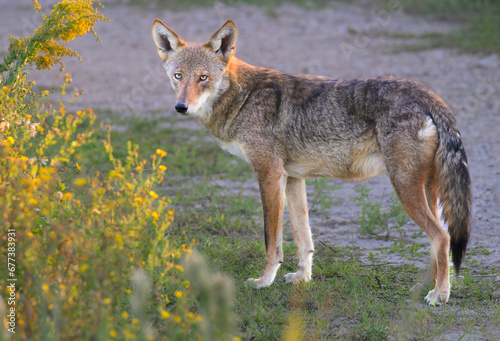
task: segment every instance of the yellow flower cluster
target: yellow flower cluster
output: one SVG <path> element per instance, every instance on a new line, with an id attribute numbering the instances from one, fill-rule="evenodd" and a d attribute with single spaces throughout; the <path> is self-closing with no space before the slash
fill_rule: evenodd
<path id="1" fill-rule="evenodd" d="M 180 260 L 192 252 L 192 245 L 187 246 L 166 237 L 174 215 L 168 199 L 162 196 L 159 188 L 168 168 L 160 163 L 168 154 L 159 148 L 149 160 L 139 159 L 138 145 L 128 144 L 126 157 L 122 160 L 115 158 L 109 132 L 100 161 L 106 171 L 93 171 L 95 165 L 88 162 L 95 157 L 95 145 L 101 143 L 94 136 L 95 113 L 89 108 L 67 113 L 65 92 L 72 79 L 68 72 L 61 87 L 62 101 L 49 101 L 50 91 L 35 94 L 31 89 L 35 82 L 26 81 L 26 74 L 17 68 L 34 62 L 39 68 L 49 68 L 64 55 L 79 56 L 62 43 L 93 30 L 95 22 L 106 19 L 94 8 L 95 0 L 61 0 L 48 15 L 42 15 L 42 24 L 31 37 L 12 38 L 6 62 L 0 64 L 0 71 L 12 76 L 2 77 L 0 89 L 0 177 L 0 226 L 16 231 L 16 249 L 23 261 L 22 273 L 15 273 L 24 290 L 16 292 L 19 315 L 16 336 L 21 339 L 93 339 L 102 337 L 102 328 L 110 339 L 161 339 L 160 335 L 188 335 L 196 339 L 202 337 L 200 325 L 202 318 L 192 307 L 193 291 Z M 0 277 L 8 278 L 7 267 L 0 267 Z M 149 322 L 137 313 L 147 309 Z M 7 264 L 6 253 L 0 253 L 0 263 Z M 143 274 L 139 281 L 134 277 L 139 268 Z M 5 284 L 0 282 L 0 292 L 6 292 Z M 33 0 L 36 11 L 41 9 L 37 0 Z M 153 331 L 144 335 L 144 325 Z M 143 288 L 137 283 L 151 283 Z M 47 328 L 39 328 L 41 320 Z M 81 91 L 75 90 L 75 99 Z"/>
<path id="2" fill-rule="evenodd" d="M 36 29 L 32 37 L 17 38 L 13 37 L 10 38 L 11 43 L 9 49 L 12 55 L 20 55 L 26 59 L 25 62 L 35 64 L 38 69 L 49 69 L 56 63 L 61 63 L 61 57 L 66 56 L 72 56 L 81 59 L 77 53 L 70 48 L 65 46 L 62 42 L 68 42 L 91 31 L 97 39 L 99 39 L 93 28 L 98 21 L 109 21 L 109 19 L 102 14 L 94 6 L 102 6 L 98 1 L 90 0 L 62 0 L 54 5 L 52 11 L 48 14 L 42 14 L 42 25 Z M 38 1 L 34 0 L 34 6 L 36 11 L 40 11 L 41 7 Z M 13 58 L 6 58 L 9 60 Z"/>

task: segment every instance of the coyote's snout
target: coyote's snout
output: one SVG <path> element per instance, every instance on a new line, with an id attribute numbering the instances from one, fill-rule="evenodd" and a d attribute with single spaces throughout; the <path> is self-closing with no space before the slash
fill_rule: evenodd
<path id="1" fill-rule="evenodd" d="M 175 106 L 176 111 L 180 113 L 185 114 L 188 110 L 188 106 L 186 102 L 182 101 L 178 101 Z"/>
<path id="2" fill-rule="evenodd" d="M 470 228 L 471 190 L 467 159 L 455 118 L 450 109 L 435 93 L 423 84 L 406 79 L 386 78 L 351 79 L 341 80 L 309 75 L 290 75 L 262 67 L 254 67 L 234 57 L 237 34 L 236 24 L 228 20 L 206 43 L 187 43 L 158 19 L 153 24 L 153 36 L 168 76 L 177 96 L 175 107 L 177 112 L 194 116 L 215 138 L 223 148 L 247 161 L 256 173 L 263 205 L 266 252 L 266 265 L 260 278 L 248 281 L 259 288 L 271 284 L 283 259 L 282 234 L 284 199 L 286 193 L 293 237 L 297 247 L 298 271 L 285 276 L 287 281 L 295 283 L 311 280 L 313 244 L 309 225 L 305 178 L 322 176 L 344 179 L 361 179 L 377 175 L 385 169 L 398 196 L 408 214 L 427 234 L 431 243 L 431 263 L 426 282 L 435 286 L 426 297 L 427 303 L 437 305 L 447 302 L 450 293 L 448 252 L 451 247 L 455 270 L 459 271 L 468 241 Z M 449 234 L 439 224 L 438 197 L 443 205 L 443 216 L 449 227 Z"/>

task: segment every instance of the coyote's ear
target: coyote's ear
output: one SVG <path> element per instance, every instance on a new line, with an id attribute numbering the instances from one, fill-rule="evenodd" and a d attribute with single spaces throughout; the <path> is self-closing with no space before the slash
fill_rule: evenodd
<path id="1" fill-rule="evenodd" d="M 153 38 L 158 48 L 158 53 L 164 62 L 168 57 L 168 55 L 186 44 L 176 33 L 164 24 L 159 19 L 155 19 L 152 29 Z"/>
<path id="2" fill-rule="evenodd" d="M 222 59 L 227 62 L 234 55 L 235 51 L 235 46 L 237 38 L 237 29 L 235 24 L 232 20 L 228 20 L 204 45 L 205 46 L 221 56 Z"/>

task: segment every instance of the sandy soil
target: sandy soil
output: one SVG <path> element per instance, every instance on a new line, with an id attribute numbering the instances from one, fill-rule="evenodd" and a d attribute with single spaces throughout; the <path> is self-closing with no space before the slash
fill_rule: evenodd
<path id="1" fill-rule="evenodd" d="M 254 65 L 261 65 L 292 73 L 313 73 L 339 78 L 362 77 L 390 74 L 414 79 L 429 84 L 456 112 L 469 159 L 474 198 L 472 231 L 470 248 L 478 247 L 488 249 L 492 254 L 472 256 L 479 262 L 487 266 L 500 265 L 500 173 L 498 166 L 500 159 L 500 59 L 498 55 L 470 55 L 447 49 L 435 49 L 418 52 L 405 52 L 404 47 L 418 41 L 387 38 L 387 34 L 396 33 L 420 34 L 425 32 L 446 31 L 456 28 L 453 24 L 432 21 L 424 17 L 407 16 L 399 7 L 385 12 L 372 9 L 338 4 L 318 11 L 310 11 L 291 5 L 285 5 L 273 10 L 247 5 L 230 6 L 221 4 L 208 8 L 200 8 L 182 12 L 145 9 L 117 5 L 115 1 L 102 11 L 111 19 L 111 23 L 100 23 L 96 29 L 103 41 L 97 44 L 92 36 L 79 39 L 71 44 L 83 57 L 84 63 L 72 60 L 67 61 L 68 70 L 73 74 L 74 86 L 85 89 L 85 94 L 79 101 L 80 106 L 112 110 L 125 115 L 146 115 L 153 110 L 164 116 L 173 115 L 174 94 L 168 84 L 150 32 L 153 19 L 158 17 L 187 40 L 204 41 L 228 19 L 234 19 L 239 29 L 237 56 Z M 352 189 L 357 183 L 334 182 L 344 187 L 332 193 L 332 199 L 341 201 L 327 210 L 311 212 L 311 223 L 317 240 L 342 245 L 361 246 L 371 251 L 390 246 L 394 242 L 360 238 L 356 220 L 361 211 L 351 200 L 358 194 Z M 25 35 L 30 33 L 38 22 L 29 0 L 0 0 L 0 50 L 6 51 L 9 35 Z M 370 194 L 379 200 L 384 192 L 386 204 L 391 188 L 387 178 L 383 176 L 367 181 L 367 186 L 376 188 Z M 49 87 L 58 84 L 56 70 L 32 73 L 31 77 L 41 86 Z M 244 184 L 228 183 L 223 185 L 245 188 L 250 195 L 257 195 L 257 183 L 248 182 Z M 418 229 L 411 222 L 405 228 L 410 235 Z M 419 238 L 408 242 L 425 242 L 427 238 Z M 393 254 L 387 261 L 400 261 Z M 198 129 L 197 122 L 187 125 Z"/>

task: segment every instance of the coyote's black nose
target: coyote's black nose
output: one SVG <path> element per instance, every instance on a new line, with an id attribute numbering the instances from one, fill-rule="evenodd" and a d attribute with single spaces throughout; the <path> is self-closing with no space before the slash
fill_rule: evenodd
<path id="1" fill-rule="evenodd" d="M 178 101 L 176 105 L 175 106 L 176 111 L 180 113 L 186 113 L 188 109 L 188 105 L 183 101 Z"/>

